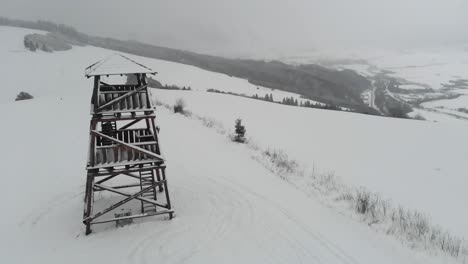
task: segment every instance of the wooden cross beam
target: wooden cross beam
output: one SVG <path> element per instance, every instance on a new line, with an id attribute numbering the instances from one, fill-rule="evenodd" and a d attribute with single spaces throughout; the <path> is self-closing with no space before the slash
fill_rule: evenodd
<path id="1" fill-rule="evenodd" d="M 148 180 L 143 178 L 141 178 L 138 176 L 134 175 L 130 173 L 124 173 L 126 172 L 122 173 L 123 174 L 129 177 L 131 177 L 137 179 L 142 180 L 142 182 L 152 182 L 152 180 Z"/>
<path id="2" fill-rule="evenodd" d="M 123 130 L 128 128 L 139 122 L 145 118 L 138 118 L 133 121 L 125 125 L 118 130 Z"/>
<path id="3" fill-rule="evenodd" d="M 140 191 L 134 194 L 130 195 L 126 198 L 116 203 L 100 212 L 97 213 L 82 220 L 86 224 L 91 222 L 92 220 L 97 218 L 107 213 L 124 204 L 132 200 L 155 187 L 159 184 L 155 183 L 148 187 L 147 187 Z M 94 186 L 105 189 L 105 188 L 110 189 L 114 191 L 119 191 L 99 184 L 95 184 Z"/>
<path id="4" fill-rule="evenodd" d="M 172 214 L 175 212 L 172 210 L 165 210 L 167 211 L 156 212 L 140 214 L 128 216 L 119 217 L 114 219 L 104 220 L 100 221 L 96 221 L 89 224 L 99 224 L 117 221 L 122 220 L 139 218 L 153 216 L 165 214 L 169 214 L 172 219 L 171 213 Z"/>
<path id="5" fill-rule="evenodd" d="M 105 108 L 117 103 L 126 98 L 132 95 L 137 93 L 146 88 L 147 88 L 148 84 L 142 86 L 121 96 L 112 100 L 105 104 L 97 108 L 96 111 L 100 111 L 104 109 Z"/>
<path id="6" fill-rule="evenodd" d="M 117 189 L 112 187 L 106 186 L 99 184 L 95 184 L 95 187 L 105 190 L 122 195 L 127 197 L 131 197 L 134 196 L 134 195 Z M 163 205 L 158 203 L 154 200 L 143 197 L 139 197 L 139 195 L 131 199 L 136 199 L 142 201 L 161 207 L 165 208 L 169 207 L 167 205 Z M 149 187 L 156 187 L 163 184 L 167 180 L 162 180 L 157 182 L 156 182 Z"/>
<path id="7" fill-rule="evenodd" d="M 111 170 L 106 170 L 94 172 L 88 172 L 88 175 L 90 175 L 93 177 L 101 177 L 108 176 L 116 174 L 123 174 L 128 175 L 125 173 L 134 172 L 139 172 L 143 169 L 139 167 L 134 167 L 139 165 L 137 163 L 137 165 L 133 165 L 128 168 L 115 168 Z M 149 166 L 142 167 L 146 170 L 161 168 L 162 165 L 149 165 Z"/>
<path id="8" fill-rule="evenodd" d="M 95 130 L 92 130 L 91 133 L 92 134 L 105 138 L 122 145 L 123 146 L 137 151 L 148 155 L 159 160 L 164 161 L 164 159 L 162 156 L 152 152 L 136 146 L 130 144 L 117 139 L 104 134 L 99 132 Z"/>

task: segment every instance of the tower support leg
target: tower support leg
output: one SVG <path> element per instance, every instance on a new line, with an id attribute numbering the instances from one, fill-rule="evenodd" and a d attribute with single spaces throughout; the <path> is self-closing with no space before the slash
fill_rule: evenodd
<path id="1" fill-rule="evenodd" d="M 88 175 L 86 184 L 85 197 L 85 206 L 84 219 L 85 219 L 91 215 L 92 215 L 92 211 L 94 199 L 94 189 L 93 191 L 94 185 L 94 176 L 89 174 Z M 91 225 L 89 222 L 85 222 L 86 228 L 86 232 L 85 234 L 87 235 L 91 233 Z"/>

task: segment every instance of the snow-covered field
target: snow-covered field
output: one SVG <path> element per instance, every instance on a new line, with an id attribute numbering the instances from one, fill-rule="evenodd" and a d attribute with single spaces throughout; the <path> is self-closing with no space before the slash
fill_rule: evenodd
<path id="1" fill-rule="evenodd" d="M 68 52 L 58 52 L 51 54 L 39 51 L 34 53 L 25 50 L 22 40 L 25 34 L 32 32 L 41 33 L 40 31 L 0 26 L 0 35 L 9 37 L 2 37 L 0 54 L 2 59 L 0 66 L 0 70 L 4 72 L 8 71 L 22 73 L 25 77 L 41 69 L 46 61 L 51 67 L 42 75 L 38 75 L 33 78 L 23 78 L 19 82 L 16 75 L 4 75 L 2 81 L 8 89 L 4 89 L 4 95 L 0 98 L 0 102 L 9 102 L 21 91 L 26 91 L 38 96 L 62 93 L 77 92 L 75 87 L 68 83 L 88 83 L 83 79 L 84 73 L 84 68 L 97 61 L 115 52 L 95 47 L 75 47 Z M 247 80 L 208 71 L 192 66 L 137 56 L 132 56 L 143 64 L 158 71 L 157 78 L 163 84 L 189 87 L 196 91 L 204 91 L 208 89 L 215 89 L 226 92 L 232 92 L 249 96 L 257 95 L 262 98 L 267 94 L 272 94 L 274 101 L 280 101 L 284 98 L 292 97 L 300 101 L 304 101 L 300 95 L 250 84 Z M 69 79 L 59 87 L 56 83 L 62 81 L 64 77 L 68 77 L 70 71 L 75 74 Z M 25 56 L 32 62 L 27 64 L 22 62 Z M 63 64 L 68 60 L 73 60 L 73 64 Z"/>
<path id="2" fill-rule="evenodd" d="M 142 220 L 130 226 L 116 228 L 110 223 L 89 236 L 84 236 L 84 227 L 81 223 L 88 135 L 89 109 L 92 81 L 84 77 L 84 68 L 113 52 L 93 47 L 76 47 L 66 52 L 45 53 L 24 51 L 22 37 L 33 30 L 0 27 L 0 73 L 6 84 L 0 102 L 1 122 L 0 143 L 3 150 L 0 156 L 1 176 L 4 187 L 0 197 L 4 202 L 4 216 L 0 223 L 0 255 L 5 263 L 151 263 L 373 263 L 452 263 L 452 259 L 441 256 L 428 256 L 427 252 L 408 249 L 397 240 L 373 229 L 321 203 L 318 197 L 307 195 L 281 179 L 252 158 L 252 150 L 242 145 L 232 143 L 228 138 L 194 120 L 159 109 L 158 116 L 163 151 L 168 161 L 169 186 L 177 217 L 170 221 L 162 217 Z M 164 83 L 192 87 L 194 91 L 152 90 L 156 99 L 170 103 L 182 96 L 192 112 L 217 119 L 228 129 L 237 117 L 243 118 L 249 137 L 263 147 L 281 148 L 304 165 L 324 171 L 333 171 L 347 184 L 365 186 L 409 207 L 428 213 L 434 220 L 454 233 L 468 237 L 467 222 L 468 216 L 463 208 L 467 197 L 465 172 L 468 153 L 467 126 L 375 117 L 349 113 L 292 107 L 233 96 L 202 92 L 208 88 L 238 92 L 257 88 L 244 80 L 205 71 L 185 65 L 132 56 L 136 60 L 159 72 L 158 79 Z M 36 97 L 33 101 L 12 102 L 18 91 L 28 91 Z"/>
<path id="3" fill-rule="evenodd" d="M 399 87 L 400 89 L 415 90 L 425 89 L 426 88 L 418 85 L 413 85 L 407 84 L 405 85 L 400 85 Z"/>
<path id="4" fill-rule="evenodd" d="M 439 100 L 427 102 L 422 104 L 424 107 L 433 108 L 446 108 L 450 109 L 455 110 L 462 108 L 468 109 L 468 95 L 463 95 L 453 99 L 449 99 Z"/>
<path id="5" fill-rule="evenodd" d="M 332 171 L 349 185 L 364 186 L 383 194 L 396 202 L 413 208 L 417 208 L 431 216 L 434 221 L 456 232 L 468 237 L 468 215 L 462 209 L 468 197 L 466 190 L 468 164 L 465 159 L 468 155 L 468 125 L 465 121 L 457 124 L 438 123 L 377 117 L 350 113 L 292 107 L 221 95 L 216 95 L 194 92 L 158 91 L 158 99 L 172 104 L 177 98 L 184 98 L 190 110 L 198 114 L 220 120 L 227 127 L 232 127 L 237 116 L 243 118 L 249 135 L 255 142 L 263 146 L 283 149 L 295 159 L 311 167 L 315 166 L 319 170 Z"/>
<path id="6" fill-rule="evenodd" d="M 468 50 L 464 47 L 447 47 L 436 49 L 417 49 L 397 50 L 375 49 L 363 49 L 321 50 L 302 54 L 292 57 L 285 57 L 280 60 L 292 63 L 314 63 L 322 61 L 334 61 L 337 68 L 346 68 L 355 70 L 363 75 L 370 76 L 374 75 L 376 71 L 383 70 L 392 71 L 391 76 L 402 78 L 413 83 L 417 83 L 422 84 L 434 89 L 438 89 L 442 88 L 442 84 L 448 84 L 450 80 L 463 79 L 468 79 Z"/>
<path id="7" fill-rule="evenodd" d="M 280 60 L 291 63 L 322 63 L 329 67 L 337 69 L 351 69 L 365 76 L 372 77 L 383 71 L 389 76 L 397 78 L 402 84 L 400 88 L 414 91 L 424 89 L 431 89 L 438 90 L 447 87 L 444 85 L 453 85 L 455 81 L 468 79 L 468 50 L 466 46 L 440 48 L 396 50 L 351 48 L 344 50 L 318 50 L 290 57 L 279 58 Z M 457 123 L 462 119 L 466 118 L 466 114 L 455 111 L 452 107 L 463 108 L 468 108 L 468 104 L 464 98 L 438 101 L 424 104 L 424 109 L 414 109 L 410 116 L 420 115 L 427 120 L 441 122 L 453 122 Z M 410 103 L 415 99 L 429 98 L 435 94 L 427 93 L 417 93 L 399 96 Z M 466 86 L 458 86 L 465 89 L 453 89 L 449 92 L 467 93 Z M 439 108 L 444 105 L 445 109 Z"/>

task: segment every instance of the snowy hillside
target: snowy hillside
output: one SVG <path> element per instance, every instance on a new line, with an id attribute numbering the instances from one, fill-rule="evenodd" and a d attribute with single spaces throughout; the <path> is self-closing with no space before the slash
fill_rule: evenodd
<path id="1" fill-rule="evenodd" d="M 341 50 L 332 49 L 328 50 L 317 50 L 312 52 L 281 58 L 281 60 L 291 63 L 328 63 L 337 67 L 352 69 L 366 76 L 371 76 L 378 70 L 384 70 L 391 71 L 390 75 L 405 79 L 411 82 L 428 86 L 434 89 L 438 89 L 442 88 L 442 84 L 448 84 L 450 80 L 468 78 L 468 74 L 466 70 L 468 66 L 468 51 L 463 47 L 446 47 L 443 49 L 418 49 L 398 50 L 358 48 L 353 48 Z"/>
<path id="2" fill-rule="evenodd" d="M 15 75 L 5 74 L 3 82 L 10 89 L 5 89 L 5 94 L 0 98 L 0 102 L 8 102 L 23 90 L 28 90 L 31 94 L 39 96 L 66 93 L 75 93 L 80 92 L 66 83 L 80 83 L 83 90 L 88 82 L 84 78 L 84 68 L 102 58 L 106 57 L 115 52 L 108 50 L 89 46 L 85 47 L 74 46 L 72 50 L 65 52 L 56 52 L 51 54 L 40 51 L 32 53 L 25 49 L 23 43 L 23 36 L 32 32 L 41 33 L 41 31 L 0 26 L 0 33 L 2 37 L 0 54 L 3 62 L 0 66 L 0 72 L 20 72 L 26 76 L 36 71 L 35 78 L 24 78 L 20 84 Z M 298 94 L 275 90 L 251 84 L 246 80 L 200 69 L 192 66 L 176 63 L 130 55 L 143 64 L 158 71 L 157 79 L 164 84 L 190 87 L 192 90 L 201 91 L 212 89 L 228 92 L 233 92 L 250 96 L 257 94 L 261 98 L 268 94 L 273 94 L 274 101 L 280 101 L 284 98 L 292 97 L 300 101 L 302 100 Z M 55 82 L 63 82 L 63 86 L 57 86 Z M 45 62 L 52 67 L 44 68 Z M 63 64 L 67 61 L 72 61 L 75 63 Z"/>
<path id="3" fill-rule="evenodd" d="M 277 175 L 258 160 L 258 151 L 246 145 L 232 143 L 227 136 L 197 119 L 183 116 L 160 106 L 157 113 L 163 151 L 168 161 L 168 179 L 177 217 L 170 221 L 162 217 L 139 220 L 128 226 L 116 229 L 114 224 L 103 225 L 89 236 L 84 236 L 82 217 L 89 120 L 89 109 L 92 81 L 84 77 L 84 68 L 113 52 L 95 47 L 76 47 L 66 52 L 27 52 L 23 47 L 23 36 L 36 31 L 0 26 L 0 73 L 5 83 L 0 104 L 2 129 L 0 133 L 2 180 L 4 187 L 0 197 L 5 203 L 4 216 L 0 223 L 0 255 L 6 263 L 152 263 L 369 263 L 456 263 L 456 259 L 439 252 L 430 253 L 420 249 L 412 250 L 399 240 L 380 232 L 324 202 L 319 192 L 307 192 Z M 262 91 L 244 80 L 201 70 L 190 66 L 133 56 L 130 57 L 159 72 L 157 77 L 162 83 L 193 87 L 194 91 L 151 90 L 155 99 L 170 105 L 176 98 L 183 98 L 192 112 L 230 130 L 236 117 L 243 117 L 250 139 L 261 148 L 280 148 L 306 167 L 335 172 L 348 186 L 364 186 L 404 205 L 428 213 L 436 223 L 458 235 L 468 236 L 466 225 L 468 218 L 463 208 L 466 197 L 465 161 L 468 153 L 467 126 L 373 117 L 348 113 L 291 107 L 238 97 L 203 92 L 208 88 L 246 93 Z M 31 92 L 36 98 L 28 101 L 14 102 L 14 97 L 21 91 Z M 277 98 L 283 94 L 268 90 Z"/>
<path id="4" fill-rule="evenodd" d="M 466 94 L 468 90 L 468 50 L 463 46 L 444 47 L 444 48 L 396 50 L 380 49 L 367 49 L 353 48 L 342 50 L 331 49 L 327 50 L 318 50 L 293 56 L 288 56 L 276 59 L 295 64 L 302 63 L 317 63 L 335 69 L 351 69 L 362 75 L 372 79 L 378 76 L 397 80 L 400 84 L 398 88 L 404 90 L 402 93 L 395 93 L 398 100 L 411 104 L 414 108 L 414 112 L 409 115 L 413 117 L 417 115 L 431 121 L 450 122 L 458 123 L 467 121 L 466 111 L 458 108 L 468 108 L 466 104 Z M 443 99 L 440 103 L 436 102 L 432 103 L 418 104 L 419 99 L 423 102 L 436 99 Z M 444 95 L 454 99 L 456 94 L 465 94 L 461 99 L 447 100 Z"/>
<path id="5" fill-rule="evenodd" d="M 381 193 L 399 203 L 413 208 L 417 208 L 431 216 L 434 221 L 468 237 L 468 215 L 461 209 L 468 198 L 466 189 L 468 165 L 465 160 L 468 155 L 468 124 L 444 124 L 429 122 L 378 117 L 331 111 L 299 108 L 222 95 L 215 95 L 193 92 L 158 91 L 156 98 L 171 104 L 178 98 L 184 98 L 192 112 L 221 121 L 225 127 L 231 127 L 237 117 L 243 118 L 249 135 L 256 143 L 266 148 L 270 147 L 282 149 L 295 159 L 308 166 L 323 171 L 332 171 L 349 185 L 364 186 Z"/>

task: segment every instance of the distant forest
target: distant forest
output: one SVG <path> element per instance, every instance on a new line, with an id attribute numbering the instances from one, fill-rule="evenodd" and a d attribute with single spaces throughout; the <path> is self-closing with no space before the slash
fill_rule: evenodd
<path id="1" fill-rule="evenodd" d="M 338 71 L 325 68 L 315 64 L 297 65 L 291 65 L 276 61 L 269 61 L 238 59 L 230 59 L 146 44 L 135 41 L 124 41 L 105 37 L 91 36 L 80 32 L 73 27 L 48 21 L 38 21 L 34 22 L 0 17 L 0 25 L 20 27 L 46 31 L 62 35 L 76 43 L 95 46 L 132 54 L 191 65 L 204 69 L 246 79 L 252 84 L 299 94 L 305 98 L 331 105 L 349 108 L 356 112 L 371 114 L 379 114 L 376 110 L 365 105 L 360 98 L 360 94 L 371 87 L 371 82 L 364 77 L 351 70 L 344 70 Z"/>

